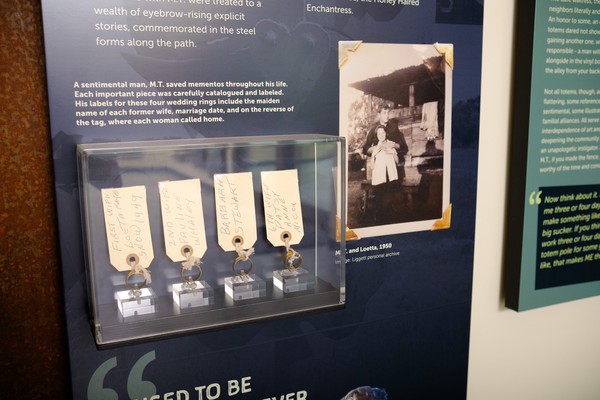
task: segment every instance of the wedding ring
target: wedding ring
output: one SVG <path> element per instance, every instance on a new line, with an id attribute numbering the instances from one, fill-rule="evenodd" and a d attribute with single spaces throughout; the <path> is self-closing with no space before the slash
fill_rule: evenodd
<path id="1" fill-rule="evenodd" d="M 139 266 L 140 259 L 138 255 L 134 253 L 130 253 L 126 258 L 127 262 L 131 265 L 131 269 L 127 275 L 125 279 L 125 283 L 126 287 L 130 289 L 135 296 L 139 296 L 142 288 L 146 286 L 148 282 L 147 273 L 143 268 Z M 143 282 L 139 283 L 130 283 L 130 278 L 135 275 L 142 275 L 144 278 Z"/>
<path id="2" fill-rule="evenodd" d="M 233 262 L 232 267 L 234 273 L 238 275 L 242 276 L 250 274 L 253 268 L 253 261 L 248 257 L 237 256 Z M 245 261 L 249 262 L 249 267 L 246 271 L 246 269 L 242 269 L 238 270 L 236 268 L 237 264 L 241 262 L 245 262 Z"/>
<path id="3" fill-rule="evenodd" d="M 298 252 L 291 248 L 290 248 L 286 251 L 285 258 L 285 265 L 289 271 L 295 271 L 299 269 L 302 265 L 303 261 L 302 256 Z"/>
<path id="4" fill-rule="evenodd" d="M 182 281 L 186 284 L 190 285 L 199 280 L 203 273 L 201 263 L 198 259 L 198 261 L 194 262 L 192 266 L 189 268 L 181 267 L 180 270 L 180 274 Z M 198 272 L 194 273 L 187 274 L 184 272 L 189 271 L 190 271 L 194 268 L 196 268 Z"/>
<path id="5" fill-rule="evenodd" d="M 143 269 L 136 270 L 132 269 L 127 275 L 125 281 L 126 287 L 127 287 L 133 291 L 134 293 L 138 292 L 147 285 L 147 280 L 144 273 Z M 142 275 L 144 278 L 143 282 L 131 284 L 129 281 L 132 276 L 134 276 L 135 275 Z"/>

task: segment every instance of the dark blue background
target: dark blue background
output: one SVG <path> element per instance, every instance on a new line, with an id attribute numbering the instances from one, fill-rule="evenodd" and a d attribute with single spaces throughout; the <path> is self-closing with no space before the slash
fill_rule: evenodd
<path id="1" fill-rule="evenodd" d="M 118 365 L 107 373 L 103 386 L 116 390 L 121 399 L 127 398 L 127 376 L 138 359 L 153 350 L 156 358 L 144 370 L 144 379 L 155 384 L 159 394 L 183 389 L 195 394 L 194 387 L 219 382 L 223 388 L 228 380 L 251 376 L 252 392 L 238 398 L 260 399 L 306 389 L 311 400 L 339 399 L 355 387 L 367 385 L 386 389 L 390 399 L 411 398 L 466 398 L 476 183 L 481 53 L 482 7 L 476 0 L 447 2 L 421 1 L 421 6 L 389 8 L 381 5 L 340 0 L 320 2 L 354 9 L 353 16 L 305 13 L 305 1 L 263 1 L 264 6 L 249 20 L 259 20 L 256 32 L 275 31 L 276 47 L 267 48 L 261 37 L 237 37 L 211 42 L 179 54 L 168 50 L 98 48 L 93 44 L 96 34 L 90 27 L 95 19 L 88 2 L 48 0 L 43 2 L 48 77 L 61 249 L 74 397 L 85 399 L 90 379 L 101 364 L 114 357 Z M 344 309 L 251 324 L 226 329 L 103 350 L 97 350 L 89 323 L 75 155 L 75 144 L 102 141 L 298 133 L 338 134 L 338 84 L 337 43 L 341 40 L 362 40 L 366 42 L 431 44 L 435 42 L 454 43 L 452 156 L 451 179 L 452 224 L 450 229 L 373 238 L 347 244 L 349 248 L 389 242 L 401 256 L 347 264 L 347 303 Z M 73 81 L 137 81 L 144 80 L 284 80 L 291 84 L 285 100 L 298 108 L 293 114 L 228 118 L 226 123 L 197 126 L 133 126 L 114 128 L 77 127 L 74 120 Z M 111 6 L 116 2 L 97 0 L 93 4 Z M 132 7 L 139 2 L 124 0 L 123 4 Z"/>

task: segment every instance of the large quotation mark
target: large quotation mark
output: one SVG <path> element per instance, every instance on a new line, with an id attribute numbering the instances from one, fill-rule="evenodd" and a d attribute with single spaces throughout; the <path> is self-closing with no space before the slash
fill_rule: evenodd
<path id="1" fill-rule="evenodd" d="M 542 191 L 539 191 L 535 192 L 535 191 L 531 193 L 529 197 L 529 204 L 532 205 L 537 205 L 541 204 L 542 200 L 541 199 Z"/>
<path id="2" fill-rule="evenodd" d="M 133 366 L 129 374 L 127 381 L 127 391 L 129 398 L 133 399 L 140 398 L 149 398 L 157 393 L 156 387 L 152 382 L 143 380 L 143 374 L 146 367 L 149 363 L 155 360 L 155 351 L 151 351 L 141 357 Z M 119 396 L 115 390 L 104 387 L 105 379 L 108 373 L 117 366 L 117 358 L 113 357 L 102 364 L 98 367 L 92 376 L 88 385 L 87 392 L 87 396 L 88 400 L 118 400 Z"/>
<path id="3" fill-rule="evenodd" d="M 157 393 L 156 387 L 152 382 L 142 380 L 144 370 L 149 363 L 155 360 L 155 352 L 151 351 L 140 358 L 132 368 L 127 381 L 127 390 L 128 394 L 131 399 L 151 397 Z"/>
<path id="4" fill-rule="evenodd" d="M 88 400 L 118 400 L 118 394 L 112 389 L 104 388 L 104 379 L 108 372 L 117 366 L 117 361 L 115 356 L 102 364 L 98 367 L 92 376 L 88 385 L 87 394 Z"/>

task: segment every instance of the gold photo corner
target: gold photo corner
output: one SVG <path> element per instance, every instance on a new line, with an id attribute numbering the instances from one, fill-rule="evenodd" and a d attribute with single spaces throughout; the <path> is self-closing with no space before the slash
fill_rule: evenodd
<path id="1" fill-rule="evenodd" d="M 443 213 L 442 218 L 434 222 L 434 223 L 431 229 L 432 231 L 434 230 L 449 229 L 451 225 L 451 216 L 452 204 L 449 204 L 445 211 Z"/>

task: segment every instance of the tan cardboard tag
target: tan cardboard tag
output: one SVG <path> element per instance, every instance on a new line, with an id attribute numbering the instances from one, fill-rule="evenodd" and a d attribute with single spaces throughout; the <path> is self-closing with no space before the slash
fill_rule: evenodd
<path id="1" fill-rule="evenodd" d="M 244 172 L 242 173 L 214 174 L 214 183 L 217 223 L 218 241 L 219 245 L 226 251 L 236 251 L 236 241 L 244 250 L 252 247 L 257 240 L 256 215 L 254 199 L 254 192 L 251 172 Z"/>
<path id="2" fill-rule="evenodd" d="M 166 254 L 175 262 L 187 260 L 189 256 L 201 258 L 206 251 L 207 247 L 202 202 L 200 179 L 190 179 L 188 180 L 159 182 L 159 187 Z"/>
<path id="3" fill-rule="evenodd" d="M 119 271 L 130 271 L 135 264 L 144 268 L 148 268 L 154 257 L 149 219 L 146 198 L 146 190 L 144 186 L 129 187 L 104 189 L 101 190 L 106 231 L 111 264 Z"/>
<path id="4" fill-rule="evenodd" d="M 298 176 L 296 168 L 291 170 L 269 171 L 261 172 L 261 177 L 266 229 L 269 242 L 275 246 L 285 246 L 288 239 L 288 245 L 294 245 L 300 242 L 304 234 Z"/>

